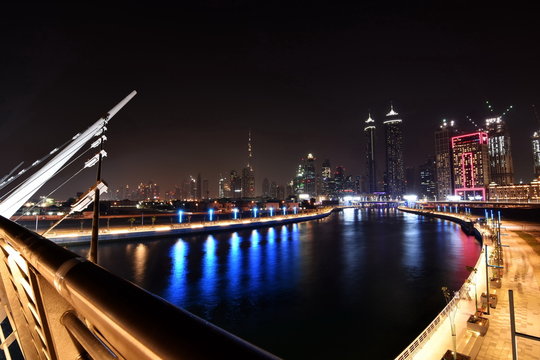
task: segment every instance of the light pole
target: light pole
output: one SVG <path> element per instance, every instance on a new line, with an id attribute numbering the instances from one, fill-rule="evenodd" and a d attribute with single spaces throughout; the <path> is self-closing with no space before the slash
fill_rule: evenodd
<path id="1" fill-rule="evenodd" d="M 178 222 L 181 223 L 183 222 L 183 214 L 184 214 L 183 210 L 179 210 L 178 213 Z"/>
<path id="2" fill-rule="evenodd" d="M 449 317 L 451 328 L 452 337 L 453 343 L 453 349 L 454 347 L 453 356 L 454 360 L 457 360 L 457 344 L 455 324 L 455 318 L 456 310 L 457 310 L 454 306 L 454 309 L 449 309 L 450 311 Z M 444 296 L 447 303 L 448 304 L 450 304 L 453 298 L 450 293 L 450 292 L 447 287 L 442 287 L 442 291 Z"/>
<path id="3" fill-rule="evenodd" d="M 233 208 L 233 217 L 235 220 L 238 219 L 238 212 L 239 212 L 238 208 Z"/>
<path id="4" fill-rule="evenodd" d="M 282 207 L 283 215 L 286 215 L 286 206 L 284 206 Z"/>
<path id="5" fill-rule="evenodd" d="M 213 209 L 209 209 L 208 213 L 209 215 L 209 221 L 212 222 L 213 220 L 213 215 L 214 211 Z"/>
<path id="6" fill-rule="evenodd" d="M 253 218 L 256 218 L 257 216 L 257 209 L 258 211 L 257 207 L 255 207 L 252 209 L 253 213 Z"/>

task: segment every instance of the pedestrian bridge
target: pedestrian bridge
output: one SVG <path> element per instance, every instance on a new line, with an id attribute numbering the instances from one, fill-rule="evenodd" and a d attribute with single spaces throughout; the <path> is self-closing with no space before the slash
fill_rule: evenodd
<path id="1" fill-rule="evenodd" d="M 87 359 L 190 359 L 231 358 L 274 359 L 273 355 L 179 308 L 65 249 L 51 241 L 5 218 L 0 216 L 0 292 L 1 310 L 4 320 L 0 329 L 1 347 L 6 359 Z"/>

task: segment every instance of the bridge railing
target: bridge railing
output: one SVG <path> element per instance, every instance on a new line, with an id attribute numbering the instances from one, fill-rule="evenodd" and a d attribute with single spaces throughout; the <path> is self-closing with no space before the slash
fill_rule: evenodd
<path id="1" fill-rule="evenodd" d="M 168 359 L 247 358 L 271 359 L 275 356 L 181 309 L 92 263 L 46 239 L 0 216 L 0 300 L 12 325 L 25 359 L 70 359 L 91 357 L 95 359 Z"/>

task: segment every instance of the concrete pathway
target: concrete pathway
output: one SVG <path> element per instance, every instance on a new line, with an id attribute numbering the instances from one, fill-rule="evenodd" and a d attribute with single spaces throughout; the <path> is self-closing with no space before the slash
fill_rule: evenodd
<path id="1" fill-rule="evenodd" d="M 503 249 L 505 264 L 501 289 L 494 290 L 498 295 L 498 304 L 489 317 L 491 324 L 476 360 L 487 360 L 512 359 L 509 312 L 508 293 L 509 289 L 513 290 L 516 322 L 516 331 L 540 337 L 540 225 L 531 223 L 503 221 L 503 225 L 501 243 L 510 246 Z M 520 360 L 540 359 L 540 342 L 518 338 L 518 356 Z"/>

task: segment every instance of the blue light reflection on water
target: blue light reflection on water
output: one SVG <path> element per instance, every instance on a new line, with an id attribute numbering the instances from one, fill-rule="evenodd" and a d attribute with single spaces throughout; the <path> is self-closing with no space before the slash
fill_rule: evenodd
<path id="1" fill-rule="evenodd" d="M 102 244 L 100 250 L 101 265 L 182 307 L 280 356 L 287 358 L 363 358 L 376 355 L 380 358 L 392 358 L 426 326 L 445 304 L 439 287 L 458 288 L 466 276 L 465 265 L 473 265 L 479 253 L 479 245 L 460 231 L 459 226 L 438 220 L 429 220 L 391 210 L 354 210 L 350 209 L 318 221 L 242 231 L 149 240 L 138 242 Z M 358 336 L 368 326 L 372 337 Z M 74 252 L 85 253 L 85 247 L 73 247 Z M 377 320 L 392 326 L 378 325 Z"/>

